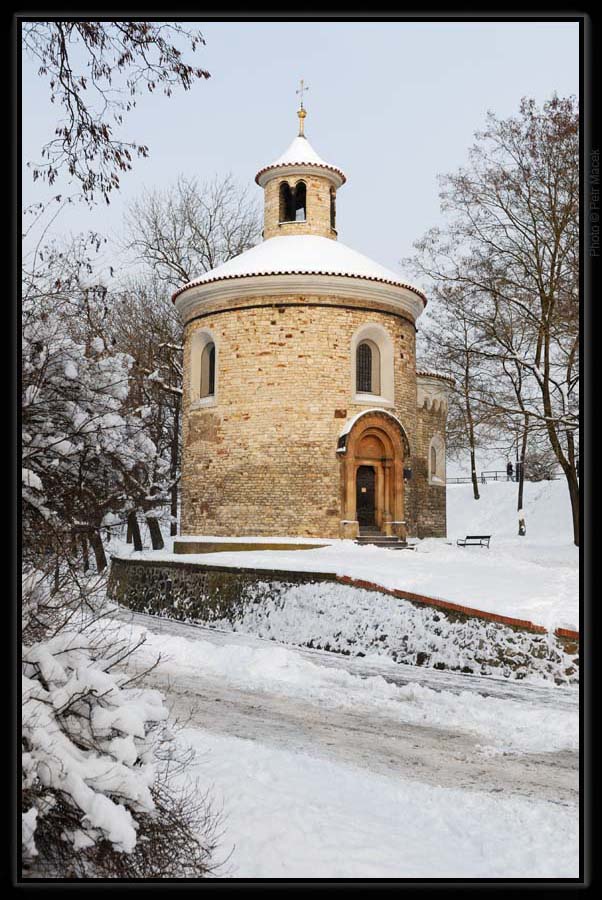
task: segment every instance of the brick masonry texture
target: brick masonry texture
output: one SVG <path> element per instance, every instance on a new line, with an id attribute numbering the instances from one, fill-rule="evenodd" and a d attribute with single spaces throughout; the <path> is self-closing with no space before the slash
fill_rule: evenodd
<path id="1" fill-rule="evenodd" d="M 263 300 L 253 299 L 254 308 L 264 301 L 262 308 L 225 309 L 192 321 L 186 328 L 184 359 L 182 514 L 182 533 L 243 536 L 248 534 L 335 537 L 340 536 L 340 462 L 336 453 L 337 440 L 345 420 L 371 405 L 353 402 L 351 355 L 352 336 L 362 326 L 376 323 L 386 328 L 394 345 L 395 405 L 389 410 L 400 419 L 409 437 L 412 453 L 410 463 L 417 475 L 406 485 L 406 519 L 410 534 L 445 534 L 445 488 L 429 488 L 424 475 L 431 426 L 441 429 L 441 413 L 431 418 L 417 415 L 416 398 L 415 327 L 409 320 L 377 310 L 340 308 L 333 304 L 346 302 L 344 297 L 298 296 L 279 297 L 277 308 L 268 295 Z M 217 346 L 217 390 L 215 406 L 195 408 L 190 396 L 191 338 L 197 330 L 209 331 Z"/>
<path id="2" fill-rule="evenodd" d="M 267 239 L 276 236 L 309 234 L 336 239 L 336 232 L 330 227 L 330 190 L 332 183 L 328 178 L 316 175 L 304 176 L 285 177 L 274 178 L 267 183 L 265 187 L 264 226 L 263 237 Z M 286 181 L 292 189 L 299 181 L 304 181 L 306 185 L 306 221 L 280 223 L 280 185 Z"/>
<path id="3" fill-rule="evenodd" d="M 233 616 L 244 602 L 247 592 L 251 590 L 255 599 L 279 595 L 292 585 L 304 583 L 316 584 L 337 579 L 335 575 L 276 571 L 265 571 L 249 569 L 238 569 L 215 566 L 201 566 L 191 563 L 124 560 L 113 557 L 107 591 L 109 598 L 136 611 L 154 614 L 169 613 L 171 617 L 186 620 L 198 619 L 205 621 Z"/>
<path id="4" fill-rule="evenodd" d="M 446 484 L 430 484 L 428 476 L 428 458 L 432 437 L 438 433 L 445 439 L 446 407 L 437 404 L 435 408 L 419 407 L 417 411 L 415 443 L 414 477 L 416 481 L 415 495 L 418 499 L 418 505 L 414 512 L 414 520 L 416 524 L 416 534 L 419 538 L 430 536 L 446 536 Z"/>

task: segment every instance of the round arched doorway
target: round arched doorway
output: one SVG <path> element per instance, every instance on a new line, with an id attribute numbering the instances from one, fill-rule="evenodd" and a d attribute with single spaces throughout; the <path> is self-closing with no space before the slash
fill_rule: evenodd
<path id="1" fill-rule="evenodd" d="M 396 535 L 403 539 L 407 536 L 404 508 L 404 491 L 403 470 L 409 456 L 409 446 L 404 429 L 395 417 L 384 411 L 370 411 L 358 417 L 340 441 L 339 451 L 341 466 L 341 537 L 356 537 L 361 526 L 374 526 L 387 535 Z"/>

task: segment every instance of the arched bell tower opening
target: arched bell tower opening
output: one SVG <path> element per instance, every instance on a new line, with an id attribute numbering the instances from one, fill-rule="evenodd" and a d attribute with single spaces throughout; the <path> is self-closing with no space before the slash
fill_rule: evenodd
<path id="1" fill-rule="evenodd" d="M 354 538 L 358 535 L 360 526 L 377 526 L 385 535 L 396 535 L 404 540 L 407 535 L 404 508 L 404 465 L 408 465 L 410 453 L 408 440 L 403 428 L 396 418 L 384 411 L 374 410 L 360 415 L 353 424 L 348 433 L 341 437 L 339 450 L 341 465 L 341 536 Z"/>
<path id="2" fill-rule="evenodd" d="M 265 240 L 274 237 L 308 235 L 337 239 L 336 222 L 336 192 L 345 182 L 345 176 L 339 168 L 331 165 L 320 158 L 307 139 L 304 133 L 305 109 L 301 106 L 297 113 L 299 118 L 299 132 L 286 151 L 273 163 L 257 172 L 256 181 L 264 190 L 264 219 L 263 236 Z"/>

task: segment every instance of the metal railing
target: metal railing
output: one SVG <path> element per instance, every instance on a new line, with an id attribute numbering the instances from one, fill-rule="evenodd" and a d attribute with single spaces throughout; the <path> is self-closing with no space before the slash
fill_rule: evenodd
<path id="1" fill-rule="evenodd" d="M 482 471 L 477 477 L 479 484 L 485 484 L 489 481 L 516 481 L 516 476 L 514 472 L 510 477 L 505 470 L 491 470 L 489 471 Z M 463 477 L 449 478 L 445 479 L 447 484 L 463 484 L 472 482 L 472 476 L 461 476 Z M 557 480 L 563 477 L 561 472 L 555 472 L 554 474 L 545 478 L 538 480 Z M 525 477 L 526 482 L 531 480 L 526 472 Z"/>

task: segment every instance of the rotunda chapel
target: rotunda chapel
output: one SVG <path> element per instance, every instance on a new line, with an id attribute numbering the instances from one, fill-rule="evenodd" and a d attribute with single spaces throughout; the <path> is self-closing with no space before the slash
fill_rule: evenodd
<path id="1" fill-rule="evenodd" d="M 255 180 L 264 193 L 263 242 L 181 287 L 172 297 L 185 323 L 184 354 L 181 531 L 182 535 L 233 536 L 294 536 L 355 538 L 365 530 L 399 537 L 446 535 L 445 426 L 449 380 L 438 374 L 416 371 L 416 322 L 426 303 L 425 295 L 397 274 L 337 241 L 336 195 L 346 182 L 345 173 L 319 156 L 304 135 L 305 109 L 300 105 L 298 134 L 282 155 L 257 173 Z"/>

